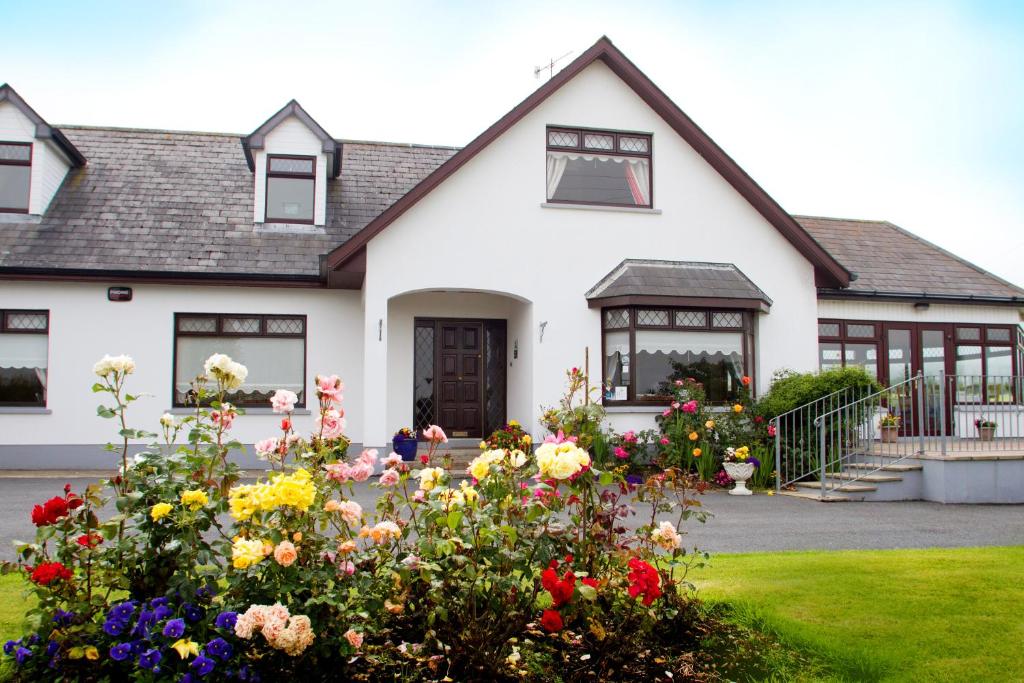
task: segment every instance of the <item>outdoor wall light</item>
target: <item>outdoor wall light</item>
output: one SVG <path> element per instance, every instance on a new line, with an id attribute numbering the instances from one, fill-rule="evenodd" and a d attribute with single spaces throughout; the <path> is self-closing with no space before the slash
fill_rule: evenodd
<path id="1" fill-rule="evenodd" d="M 914 309 L 917 311 L 924 311 L 930 309 L 930 303 L 926 302 L 916 302 L 914 305 Z"/>
<path id="2" fill-rule="evenodd" d="M 543 344 L 543 339 L 546 327 L 549 322 L 545 321 L 540 323 L 539 328 L 539 342 Z"/>

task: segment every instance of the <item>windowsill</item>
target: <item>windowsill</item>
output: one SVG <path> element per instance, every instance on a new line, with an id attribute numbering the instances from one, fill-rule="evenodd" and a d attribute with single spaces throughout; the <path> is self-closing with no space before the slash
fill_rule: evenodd
<path id="1" fill-rule="evenodd" d="M 265 223 L 254 223 L 254 232 L 259 233 L 282 234 L 321 235 L 326 235 L 326 226 L 302 223 L 263 222 Z"/>
<path id="2" fill-rule="evenodd" d="M 38 414 L 45 415 L 52 414 L 52 410 L 44 407 L 39 407 L 23 406 L 25 407 L 14 406 L 4 407 L 0 406 L 0 414 Z"/>
<path id="3" fill-rule="evenodd" d="M 661 209 L 636 207 L 582 204 L 564 203 L 555 203 L 545 202 L 540 204 L 540 208 L 553 209 L 586 210 L 595 211 L 635 213 L 659 215 L 663 213 Z"/>
<path id="4" fill-rule="evenodd" d="M 8 212 L 0 211 L 0 223 L 9 224 L 37 224 L 41 222 L 42 216 L 38 214 L 32 214 L 17 212 Z"/>
<path id="5" fill-rule="evenodd" d="M 244 411 L 246 416 L 273 415 L 282 415 L 284 414 L 275 413 L 272 408 L 236 406 Z M 175 407 L 165 411 L 173 415 L 192 415 L 196 413 L 195 408 L 189 408 Z M 291 414 L 300 416 L 312 414 L 309 409 L 302 408 L 296 409 Z"/>

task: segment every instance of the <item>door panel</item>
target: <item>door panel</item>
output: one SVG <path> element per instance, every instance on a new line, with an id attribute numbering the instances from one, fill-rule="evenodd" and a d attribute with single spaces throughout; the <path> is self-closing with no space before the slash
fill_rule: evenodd
<path id="1" fill-rule="evenodd" d="M 482 396 L 481 357 L 481 342 L 482 323 L 478 321 L 443 321 L 438 323 L 440 330 L 441 348 L 439 352 L 439 381 L 441 389 L 439 400 L 440 426 L 452 437 L 482 438 L 481 407 Z"/>

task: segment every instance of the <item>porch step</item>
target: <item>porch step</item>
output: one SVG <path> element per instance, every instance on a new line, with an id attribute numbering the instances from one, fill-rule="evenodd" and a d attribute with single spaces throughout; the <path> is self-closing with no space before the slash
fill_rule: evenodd
<path id="1" fill-rule="evenodd" d="M 880 470 L 891 472 L 904 472 L 919 471 L 923 470 L 923 465 L 917 464 L 892 464 L 881 466 Z M 866 469 L 870 470 L 879 469 L 877 465 L 866 463 L 851 463 L 844 466 L 845 468 L 856 469 Z"/>
<path id="2" fill-rule="evenodd" d="M 841 484 L 827 483 L 825 487 L 827 491 L 839 491 L 845 493 L 867 493 L 877 491 L 877 486 L 866 484 L 851 483 L 849 484 Z M 812 489 L 821 490 L 821 486 L 819 482 L 798 482 L 795 487 L 806 489 Z"/>
<path id="3" fill-rule="evenodd" d="M 869 474 L 865 475 L 855 472 L 843 472 L 827 475 L 831 479 L 844 479 L 848 480 L 857 479 L 860 481 L 872 483 L 880 483 L 899 482 L 903 480 L 903 477 L 897 475 L 877 474 Z"/>
<path id="4" fill-rule="evenodd" d="M 850 502 L 854 500 L 847 496 L 839 494 L 834 494 L 823 498 L 820 494 L 814 494 L 801 491 L 781 491 L 779 495 L 821 502 Z"/>

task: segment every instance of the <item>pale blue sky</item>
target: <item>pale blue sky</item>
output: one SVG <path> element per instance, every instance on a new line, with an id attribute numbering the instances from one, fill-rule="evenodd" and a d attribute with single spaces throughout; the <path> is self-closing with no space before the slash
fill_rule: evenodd
<path id="1" fill-rule="evenodd" d="M 463 145 L 538 86 L 532 67 L 569 51 L 576 55 L 605 33 L 790 212 L 890 220 L 1024 286 L 1024 2 L 516 2 L 164 2 L 0 2 L 0 82 L 9 81 L 48 121 L 62 123 L 249 132 L 293 96 L 326 128 L 337 137 Z"/>

